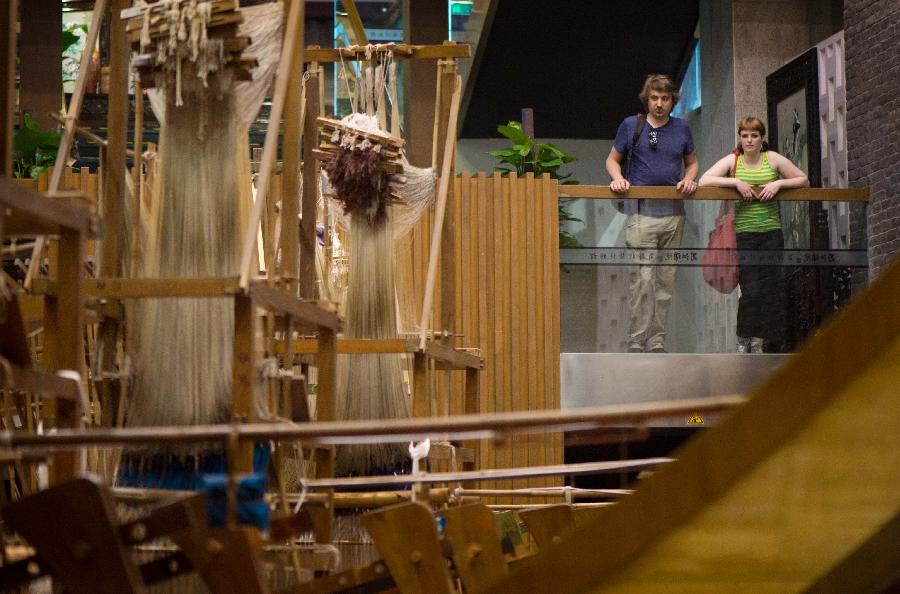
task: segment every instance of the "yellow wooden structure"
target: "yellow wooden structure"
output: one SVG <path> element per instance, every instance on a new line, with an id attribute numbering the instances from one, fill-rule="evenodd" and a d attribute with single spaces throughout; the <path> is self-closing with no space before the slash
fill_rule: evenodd
<path id="1" fill-rule="evenodd" d="M 900 505 L 900 450 L 894 446 L 900 427 L 900 416 L 894 414 L 900 377 L 900 264 L 896 262 L 751 396 L 751 401 L 675 453 L 677 460 L 644 481 L 633 495 L 600 512 L 594 521 L 527 562 L 509 578 L 490 588 L 491 593 L 530 591 L 566 593 L 588 592 L 693 593 L 708 592 L 845 592 L 843 584 L 885 586 L 896 577 L 896 528 Z"/>

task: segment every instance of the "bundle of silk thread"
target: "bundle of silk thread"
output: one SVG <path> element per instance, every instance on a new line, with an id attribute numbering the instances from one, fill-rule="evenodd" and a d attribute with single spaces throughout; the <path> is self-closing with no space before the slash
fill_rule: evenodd
<path id="1" fill-rule="evenodd" d="M 237 80 L 226 64 L 209 65 L 215 53 L 172 49 L 171 60 L 178 60 L 178 68 L 164 70 L 149 96 L 152 107 L 161 124 L 158 181 L 145 226 L 142 262 L 135 274 L 142 277 L 235 277 L 239 272 L 240 243 L 252 202 L 250 175 L 248 128 L 255 118 L 276 69 L 281 42 L 282 8 L 275 2 L 241 10 L 244 20 L 237 34 L 252 38 L 247 53 L 258 59 L 251 81 Z M 233 302 L 229 297 L 142 299 L 135 308 L 132 322 L 134 375 L 126 418 L 128 426 L 177 426 L 228 422 L 231 411 L 231 364 L 234 336 Z M 132 452 L 122 462 L 126 483 L 153 486 L 163 483 L 178 488 L 191 488 L 190 474 L 204 469 L 207 446 L 184 447 L 178 450 L 151 449 Z M 256 397 L 257 414 L 263 414 L 264 399 Z M 203 19 L 203 11 L 194 11 L 193 19 Z"/>

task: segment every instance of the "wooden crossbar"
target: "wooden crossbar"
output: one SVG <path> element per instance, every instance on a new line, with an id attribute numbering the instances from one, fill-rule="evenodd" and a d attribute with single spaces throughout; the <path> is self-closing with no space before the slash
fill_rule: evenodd
<path id="1" fill-rule="evenodd" d="M 89 129 L 82 127 L 75 123 L 73 127 L 75 133 L 80 135 L 87 140 L 104 148 L 108 146 L 108 141 L 94 133 Z M 50 113 L 49 116 L 61 124 L 66 126 L 67 118 L 60 114 L 56 113 Z M 130 149 L 126 149 L 126 156 L 131 157 L 135 156 L 134 150 Z M 143 155 L 139 155 L 140 156 L 143 160 Z"/>
<path id="2" fill-rule="evenodd" d="M 191 278 L 170 277 L 166 278 L 104 278 L 85 280 L 85 290 L 88 298 L 95 299 L 186 298 L 204 298 L 227 297 L 245 293 L 240 287 L 238 277 L 203 277 Z M 323 301 L 309 301 L 297 299 L 286 292 L 266 284 L 253 281 L 249 289 L 249 295 L 256 305 L 279 314 L 290 315 L 300 322 L 337 330 L 342 326 L 334 304 Z"/>
<path id="3" fill-rule="evenodd" d="M 149 298 L 206 298 L 230 296 L 241 292 L 238 282 L 238 277 L 219 277 L 185 278 L 165 277 L 167 278 L 108 278 L 86 279 L 85 290 L 88 299 L 126 299 Z"/>
<path id="4" fill-rule="evenodd" d="M 75 232 L 89 239 L 99 238 L 102 230 L 102 224 L 100 218 L 85 208 L 71 205 L 65 201 L 47 196 L 33 189 L 19 184 L 8 178 L 0 178 L 0 202 L 2 221 L 2 228 L 7 236 L 14 235 L 56 235 L 66 230 Z M 80 196 L 82 200 L 89 201 L 88 197 Z M 67 197 L 76 196 L 74 192 Z"/>
<path id="5" fill-rule="evenodd" d="M 559 185 L 559 198 L 622 199 L 648 199 L 721 200 L 740 200 L 741 196 L 733 188 L 701 187 L 691 196 L 684 196 L 672 186 L 632 186 L 626 194 L 614 193 L 607 185 Z M 830 188 L 798 188 L 779 191 L 775 199 L 779 201 L 869 201 L 869 188 L 850 188 L 846 189 Z"/>
<path id="6" fill-rule="evenodd" d="M 275 288 L 263 283 L 251 282 L 249 293 L 255 304 L 276 313 L 290 315 L 298 321 L 304 321 L 313 324 L 319 328 L 328 328 L 332 330 L 341 330 L 342 323 L 335 305 L 329 302 L 321 301 L 309 301 L 301 300 L 284 291 Z"/>
<path id="7" fill-rule="evenodd" d="M 471 47 L 465 44 L 446 43 L 431 45 L 388 44 L 368 46 L 355 46 L 331 49 L 325 49 L 314 46 L 307 47 L 304 59 L 305 63 L 325 63 L 338 62 L 342 60 L 360 60 L 364 59 L 369 48 L 376 53 L 392 51 L 395 60 L 416 59 L 440 59 L 467 58 L 471 57 Z"/>
<path id="8" fill-rule="evenodd" d="M 64 399 L 81 404 L 81 395 L 79 383 L 72 379 L 64 378 L 48 372 L 18 366 L 4 360 L 4 364 L 0 369 L 0 378 L 7 372 L 11 377 L 5 378 L 19 391 L 35 393 Z"/>
<path id="9" fill-rule="evenodd" d="M 462 351 L 446 345 L 428 341 L 423 352 L 419 347 L 419 341 L 415 339 L 348 339 L 344 338 L 337 341 L 337 354 L 373 354 L 396 353 L 415 353 L 422 352 L 427 356 L 454 369 L 481 369 L 485 366 L 483 357 L 466 351 Z M 315 354 L 318 349 L 318 342 L 312 339 L 301 339 L 293 342 L 293 353 L 298 354 Z M 275 352 L 284 353 L 284 344 L 278 344 Z"/>

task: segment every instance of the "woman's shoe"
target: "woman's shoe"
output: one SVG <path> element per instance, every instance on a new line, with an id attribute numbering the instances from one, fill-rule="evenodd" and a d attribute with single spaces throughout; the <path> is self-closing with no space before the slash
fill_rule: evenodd
<path id="1" fill-rule="evenodd" d="M 750 345 L 751 339 L 743 337 L 737 337 L 737 343 L 736 352 L 740 354 L 744 354 L 750 352 Z"/>
<path id="2" fill-rule="evenodd" d="M 750 354 L 764 354 L 763 346 L 764 348 L 764 339 L 755 337 L 750 340 Z"/>

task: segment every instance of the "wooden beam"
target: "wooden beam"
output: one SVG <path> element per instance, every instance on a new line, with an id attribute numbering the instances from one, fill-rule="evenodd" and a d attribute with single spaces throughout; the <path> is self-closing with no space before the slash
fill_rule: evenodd
<path id="1" fill-rule="evenodd" d="M 45 322 L 45 335 L 44 365 L 49 371 L 72 370 L 84 377 L 84 307 L 83 278 L 84 242 L 81 234 L 68 230 L 63 230 L 59 237 L 59 251 L 56 281 L 59 285 L 67 287 L 64 294 L 45 298 L 44 312 Z M 80 402 L 56 398 L 48 404 L 49 417 L 53 418 L 53 426 L 69 429 L 80 426 L 83 411 Z M 74 477 L 78 470 L 75 452 L 61 452 L 54 455 L 51 483 L 55 484 Z"/>
<path id="2" fill-rule="evenodd" d="M 351 339 L 343 338 L 336 341 L 336 352 L 340 354 L 407 353 L 414 352 L 417 347 L 413 345 L 406 339 Z M 314 354 L 318 352 L 318 341 L 314 339 L 301 339 L 294 342 L 293 353 L 298 354 Z"/>
<path id="3" fill-rule="evenodd" d="M 80 388 L 77 382 L 71 379 L 61 377 L 52 373 L 43 372 L 39 370 L 21 367 L 7 362 L 3 369 L 11 373 L 6 379 L 14 390 L 69 400 L 76 403 L 80 402 Z"/>
<path id="4" fill-rule="evenodd" d="M 125 209 L 128 198 L 126 156 L 130 106 L 128 82 L 129 72 L 129 46 L 126 38 L 125 23 L 120 15 L 121 11 L 131 5 L 130 0 L 110 0 L 110 17 L 108 21 L 110 40 L 110 69 L 107 120 L 107 144 L 105 148 L 105 162 L 102 172 L 102 196 L 100 200 L 103 218 L 109 229 L 100 246 L 99 273 L 111 277 L 122 277 L 126 226 Z M 114 317 L 105 317 L 100 320 L 97 339 L 99 360 L 95 363 L 101 374 L 116 371 L 119 353 L 118 344 L 123 328 L 122 322 Z M 107 409 L 113 408 L 112 386 L 107 380 L 101 384 L 101 400 Z M 66 134 L 71 138 L 75 122 L 80 112 L 80 103 L 68 114 L 70 118 L 66 124 Z M 83 86 L 73 94 L 73 101 L 83 96 Z M 90 45 L 84 49 L 84 55 L 89 56 L 94 46 Z M 88 70 L 88 62 L 83 59 L 81 69 Z M 95 22 L 98 16 L 96 12 L 102 3 L 95 5 Z M 62 169 L 58 162 L 56 169 Z"/>
<path id="5" fill-rule="evenodd" d="M 437 270 L 437 262 L 440 255 L 441 237 L 443 227 L 446 205 L 451 183 L 450 175 L 453 157 L 452 153 L 456 143 L 456 128 L 460 97 L 460 79 L 456 74 L 453 87 L 449 119 L 447 125 L 448 133 L 445 138 L 444 157 L 442 161 L 434 219 L 434 227 L 432 233 L 423 306 L 420 321 L 420 348 L 425 349 L 432 310 Z"/>
<path id="6" fill-rule="evenodd" d="M 444 44 L 421 45 L 401 44 L 389 44 L 370 46 L 377 52 L 383 52 L 392 51 L 395 60 L 432 60 L 462 58 L 467 58 L 471 56 L 470 46 L 466 44 L 459 44 L 448 43 Z M 352 60 L 360 60 L 365 58 L 367 46 L 350 47 L 331 49 L 307 48 L 304 58 L 306 62 L 328 63 Z"/>
<path id="7" fill-rule="evenodd" d="M 281 259 L 280 274 L 288 279 L 289 292 L 293 295 L 298 295 L 299 250 L 298 245 L 299 238 L 298 219 L 300 208 L 300 144 L 303 132 L 304 123 L 301 119 L 302 108 L 301 99 L 301 77 L 303 68 L 304 12 L 305 0 L 290 0 L 285 6 L 285 20 L 288 16 L 292 3 L 299 3 L 301 14 L 297 23 L 299 30 L 294 32 L 296 38 L 290 58 L 291 65 L 285 103 L 282 157 L 283 164 L 281 178 L 282 182 L 281 233 L 280 239 Z M 269 271 L 269 276 L 274 276 L 274 271 Z M 309 298 L 313 295 L 302 295 Z"/>
<path id="8" fill-rule="evenodd" d="M 5 0 L 0 6 L 0 81 L 4 81 L 0 90 L 0 148 L 0 175 L 13 178 L 13 146 L 14 114 L 16 103 L 15 77 L 17 53 L 17 16 L 18 0 Z"/>
<path id="9" fill-rule="evenodd" d="M 315 253 L 317 244 L 316 225 L 320 168 L 319 161 L 314 153 L 318 146 L 318 127 L 317 120 L 320 109 L 319 96 L 319 79 L 316 69 L 310 68 L 311 75 L 306 82 L 306 97 L 304 129 L 303 164 L 303 190 L 300 208 L 302 215 L 299 233 L 299 295 L 303 298 L 311 299 L 316 297 Z"/>
<path id="10" fill-rule="evenodd" d="M 89 279 L 85 281 L 85 290 L 88 297 L 92 299 L 182 298 L 187 297 L 205 298 L 231 296 L 240 292 L 238 277 L 180 278 L 168 277 L 170 278 L 105 278 Z"/>
<path id="11" fill-rule="evenodd" d="M 461 97 L 461 78 L 458 74 L 456 63 L 443 61 L 438 64 L 437 74 L 438 84 L 433 152 L 433 168 L 437 171 L 437 165 L 445 163 L 445 156 L 449 161 L 449 169 L 441 169 L 441 175 L 447 175 L 449 180 L 446 209 L 451 213 L 456 212 L 456 204 L 460 200 L 455 191 L 455 182 L 456 132 L 458 128 L 459 104 Z M 435 320 L 435 326 L 453 333 L 458 332 L 461 320 L 457 318 L 457 288 L 462 280 L 458 277 L 456 263 L 458 255 L 456 226 L 456 217 L 451 214 L 443 219 L 443 227 L 441 231 L 440 264 L 441 276 L 439 303 L 440 321 Z M 442 339 L 447 345 L 454 346 L 457 340 L 452 335 Z"/>
<path id="12" fill-rule="evenodd" d="M 420 418 L 430 417 L 434 414 L 431 408 L 431 386 L 429 381 L 428 362 L 424 352 L 420 351 L 417 346 L 416 351 L 413 356 L 413 377 L 412 404 L 411 408 L 413 417 Z"/>
<path id="13" fill-rule="evenodd" d="M 143 240 L 141 232 L 141 214 L 143 203 L 143 141 L 144 119 L 144 91 L 139 79 L 135 83 L 135 108 L 133 142 L 134 150 L 130 152 L 137 157 L 132 158 L 132 179 L 131 206 L 132 210 L 131 225 L 129 264 L 128 270 L 130 275 L 136 275 L 142 261 L 143 246 Z"/>
<path id="14" fill-rule="evenodd" d="M 101 147 L 106 148 L 108 147 L 108 143 L 107 139 L 100 137 L 89 129 L 81 126 L 76 123 L 73 128 L 75 133 L 81 136 L 86 140 Z M 51 113 L 49 114 L 52 119 L 65 126 L 68 119 L 58 114 Z M 143 155 L 135 155 L 135 151 L 131 149 L 126 149 L 126 156 L 143 160 Z"/>
<path id="15" fill-rule="evenodd" d="M 354 0 L 342 0 L 342 3 L 347 13 L 355 39 L 356 45 L 368 45 L 368 40 L 366 32 Z"/>
<path id="16" fill-rule="evenodd" d="M 272 312 L 290 315 L 298 325 L 314 326 L 318 328 L 327 328 L 335 331 L 341 328 L 342 323 L 334 305 L 328 302 L 316 301 L 309 301 L 298 299 L 284 291 L 271 287 L 263 283 L 255 282 L 251 284 L 249 293 L 255 304 Z"/>
<path id="17" fill-rule="evenodd" d="M 0 206 L 4 207 L 2 214 L 4 219 L 3 226 L 5 235 L 35 235 L 39 234 L 56 235 L 66 230 L 70 230 L 90 239 L 95 239 L 100 237 L 102 227 L 100 218 L 84 208 L 70 205 L 63 201 L 55 198 L 50 198 L 31 188 L 15 183 L 12 179 L 0 178 Z M 89 198 L 81 196 L 85 201 Z"/>
<path id="18" fill-rule="evenodd" d="M 484 361 L 483 357 L 464 351 L 458 350 L 443 344 L 430 341 L 425 343 L 424 351 L 427 356 L 445 365 L 450 369 L 483 369 L 484 365 Z"/>
<path id="19" fill-rule="evenodd" d="M 232 423 L 247 423 L 253 421 L 253 398 L 255 369 L 254 352 L 254 304 L 248 296 L 238 294 L 234 299 L 234 330 L 232 372 Z M 230 467 L 240 473 L 253 473 L 253 443 L 243 442 L 229 448 L 229 458 L 233 453 L 237 458 L 230 461 Z"/>
<path id="20" fill-rule="evenodd" d="M 630 199 L 652 199 L 669 200 L 673 199 L 696 200 L 741 200 L 740 196 L 735 189 L 714 187 L 700 187 L 693 195 L 685 197 L 672 186 L 633 186 L 625 195 L 612 192 L 608 186 L 596 185 L 559 185 L 559 198 Z M 869 188 L 799 188 L 783 190 L 776 195 L 776 201 L 869 201 Z"/>
<path id="21" fill-rule="evenodd" d="M 418 341 L 409 339 L 356 339 L 342 338 L 337 340 L 336 348 L 338 354 L 373 354 L 396 353 L 415 353 L 420 351 Z M 428 341 L 424 350 L 424 355 L 445 365 L 447 369 L 484 369 L 484 358 L 466 351 L 455 349 L 447 345 Z M 301 339 L 294 342 L 293 353 L 298 354 L 313 354 L 317 352 L 318 344 L 315 339 Z"/>

